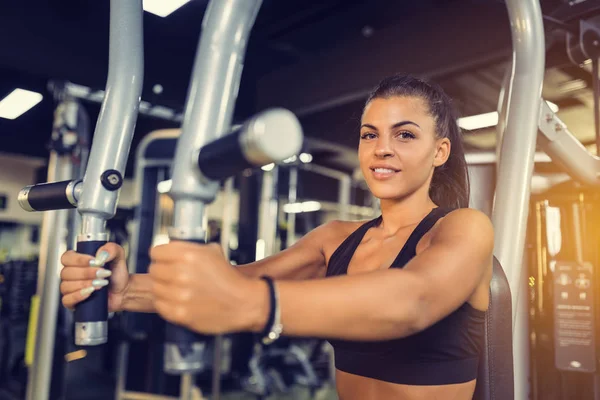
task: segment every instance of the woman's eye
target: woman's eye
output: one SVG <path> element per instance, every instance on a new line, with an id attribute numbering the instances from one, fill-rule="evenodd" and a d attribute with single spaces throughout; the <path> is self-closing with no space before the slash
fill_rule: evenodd
<path id="1" fill-rule="evenodd" d="M 365 133 L 361 135 L 361 139 L 371 139 L 375 138 L 375 134 L 371 133 Z"/>
<path id="2" fill-rule="evenodd" d="M 415 135 L 410 132 L 406 131 L 402 131 L 397 134 L 397 138 L 398 137 L 401 139 L 407 140 L 410 139 L 414 139 L 415 137 Z"/>

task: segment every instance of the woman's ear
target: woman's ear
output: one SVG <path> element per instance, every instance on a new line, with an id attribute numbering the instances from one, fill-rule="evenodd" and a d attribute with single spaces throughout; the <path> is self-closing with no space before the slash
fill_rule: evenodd
<path id="1" fill-rule="evenodd" d="M 451 149 L 451 141 L 447 138 L 442 138 L 437 140 L 436 145 L 436 151 L 434 159 L 434 167 L 438 167 L 444 164 L 448 159 L 450 155 Z"/>

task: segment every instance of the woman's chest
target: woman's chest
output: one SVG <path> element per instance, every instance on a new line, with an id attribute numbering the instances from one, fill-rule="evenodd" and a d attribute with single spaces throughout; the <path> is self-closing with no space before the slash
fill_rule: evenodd
<path id="1" fill-rule="evenodd" d="M 364 237 L 354 252 L 349 262 L 347 272 L 349 274 L 361 273 L 368 272 L 380 269 L 389 269 L 396 261 L 402 263 L 403 259 L 409 258 L 421 252 L 427 247 L 429 242 L 428 235 L 418 238 L 409 238 L 410 232 L 401 233 L 388 237 L 376 234 Z"/>

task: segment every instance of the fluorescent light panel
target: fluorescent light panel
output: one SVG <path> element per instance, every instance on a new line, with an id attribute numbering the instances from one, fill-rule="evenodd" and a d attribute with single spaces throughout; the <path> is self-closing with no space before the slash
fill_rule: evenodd
<path id="1" fill-rule="evenodd" d="M 286 213 L 295 213 L 310 212 L 319 211 L 321 208 L 321 203 L 316 201 L 305 201 L 307 202 L 293 203 L 288 203 L 283 206 L 283 211 Z"/>
<path id="2" fill-rule="evenodd" d="M 44 97 L 39 93 L 17 88 L 0 102 L 0 117 L 13 120 L 17 118 L 39 103 Z"/>
<path id="3" fill-rule="evenodd" d="M 467 117 L 459 118 L 458 123 L 461 128 L 467 130 L 474 130 L 487 128 L 492 127 L 497 125 L 499 119 L 498 112 L 491 112 Z M 560 109 L 557 105 L 549 101 L 545 101 L 553 112 L 556 112 Z"/>
<path id="4" fill-rule="evenodd" d="M 146 11 L 161 17 L 166 17 L 182 6 L 189 2 L 191 0 L 143 0 L 143 9 Z"/>
<path id="5" fill-rule="evenodd" d="M 459 118 L 458 123 L 462 129 L 471 130 L 481 129 L 494 126 L 498 124 L 499 117 L 497 112 L 491 112 L 467 117 Z"/>

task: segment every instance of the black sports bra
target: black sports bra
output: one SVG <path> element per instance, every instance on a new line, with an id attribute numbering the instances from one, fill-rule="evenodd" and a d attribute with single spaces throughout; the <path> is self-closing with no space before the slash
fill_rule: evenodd
<path id="1" fill-rule="evenodd" d="M 357 375 L 399 384 L 416 385 L 440 385 L 467 382 L 477 378 L 479 356 L 483 343 L 485 312 L 474 308 L 465 302 L 462 306 L 446 317 L 435 324 L 420 332 L 404 338 L 382 341 L 361 341 L 329 340 L 334 349 L 336 369 Z M 362 225 L 345 240 L 332 255 L 328 265 L 327 276 L 345 275 L 352 256 L 368 229 L 379 225 L 382 220 L 381 216 Z M 416 254 L 416 246 L 425 233 L 431 229 L 437 221 L 452 210 L 438 208 L 434 208 L 419 224 L 412 233 L 390 268 L 403 268 Z"/>

